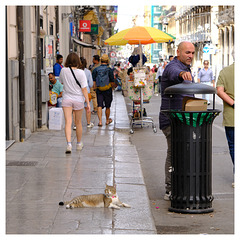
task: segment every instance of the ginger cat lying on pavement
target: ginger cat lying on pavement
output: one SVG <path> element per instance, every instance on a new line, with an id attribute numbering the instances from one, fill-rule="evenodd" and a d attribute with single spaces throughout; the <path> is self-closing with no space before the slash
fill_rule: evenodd
<path id="1" fill-rule="evenodd" d="M 118 197 L 116 191 L 116 186 L 108 186 L 106 183 L 105 194 L 82 195 L 79 196 L 74 198 L 70 201 L 63 202 L 59 202 L 59 205 L 66 205 L 66 208 L 69 209 L 87 207 L 102 207 L 109 208 L 120 209 L 120 207 L 126 207 L 130 208 L 131 206 L 127 204 L 121 202 Z"/>

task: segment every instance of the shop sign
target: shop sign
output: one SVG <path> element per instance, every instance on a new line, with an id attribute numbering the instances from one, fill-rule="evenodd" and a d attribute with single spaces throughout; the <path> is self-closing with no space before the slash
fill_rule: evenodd
<path id="1" fill-rule="evenodd" d="M 91 31 L 86 33 L 89 34 L 96 34 L 96 36 L 99 32 L 99 27 L 98 29 L 99 25 L 97 24 L 91 24 Z"/>
<path id="2" fill-rule="evenodd" d="M 45 68 L 47 73 L 52 72 L 53 68 L 53 57 L 54 59 L 53 52 L 54 40 L 55 40 L 54 36 L 50 35 L 46 35 L 45 38 L 45 54 L 46 52 L 45 59 Z"/>
<path id="3" fill-rule="evenodd" d="M 81 32 L 91 32 L 91 21 L 89 20 L 80 20 L 79 23 L 79 27 L 80 25 L 79 30 Z"/>

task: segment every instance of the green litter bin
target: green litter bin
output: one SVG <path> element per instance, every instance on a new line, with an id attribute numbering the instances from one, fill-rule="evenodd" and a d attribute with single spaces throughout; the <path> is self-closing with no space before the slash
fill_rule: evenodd
<path id="1" fill-rule="evenodd" d="M 168 211 L 183 213 L 207 213 L 213 211 L 212 204 L 213 199 L 212 190 L 212 125 L 215 117 L 219 115 L 220 110 L 215 109 L 215 99 L 213 102 L 213 109 L 209 109 L 206 111 L 190 111 L 170 110 L 162 110 L 162 113 L 166 115 L 170 120 L 171 124 L 172 169 L 171 176 L 171 206 Z M 181 84 L 174 85 L 165 89 L 165 94 L 195 94 L 210 93 L 215 94 L 216 92 L 215 88 L 201 84 L 194 83 L 190 84 L 181 83 Z"/>

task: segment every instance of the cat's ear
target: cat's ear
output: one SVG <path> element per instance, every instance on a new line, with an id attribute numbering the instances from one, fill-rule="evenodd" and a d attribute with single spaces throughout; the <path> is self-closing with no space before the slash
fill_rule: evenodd
<path id="1" fill-rule="evenodd" d="M 105 186 L 107 189 L 108 186 L 105 182 Z"/>

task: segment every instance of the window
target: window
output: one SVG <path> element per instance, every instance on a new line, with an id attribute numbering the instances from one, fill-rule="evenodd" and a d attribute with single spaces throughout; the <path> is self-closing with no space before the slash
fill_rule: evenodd
<path id="1" fill-rule="evenodd" d="M 44 39 L 40 38 L 40 42 L 41 52 L 41 69 L 43 70 L 44 69 L 43 62 L 44 55 L 43 54 L 43 47 L 44 47 L 43 43 L 44 45 L 43 40 Z"/>
<path id="2" fill-rule="evenodd" d="M 43 19 L 41 15 L 40 20 L 40 29 L 43 29 Z"/>
<path id="3" fill-rule="evenodd" d="M 54 35 L 53 30 L 53 24 L 54 23 L 50 22 L 50 26 L 49 29 L 50 35 Z"/>

